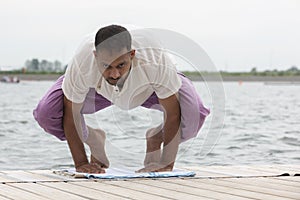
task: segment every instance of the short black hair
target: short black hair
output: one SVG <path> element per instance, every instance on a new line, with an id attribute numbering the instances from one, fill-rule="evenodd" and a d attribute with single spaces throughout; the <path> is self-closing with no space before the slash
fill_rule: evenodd
<path id="1" fill-rule="evenodd" d="M 120 51 L 125 48 L 129 51 L 131 50 L 131 36 L 128 30 L 125 28 L 119 25 L 110 25 L 99 29 L 95 37 L 95 47 L 97 51 L 101 49 L 114 50 Z"/>

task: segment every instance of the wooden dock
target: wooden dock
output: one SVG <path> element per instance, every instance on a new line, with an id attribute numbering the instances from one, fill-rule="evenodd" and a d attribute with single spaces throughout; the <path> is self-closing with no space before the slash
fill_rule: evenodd
<path id="1" fill-rule="evenodd" d="M 240 200 L 251 199 L 274 200 L 300 200 L 300 165 L 275 165 L 273 166 L 214 166 L 192 167 L 186 169 L 196 171 L 196 176 L 192 178 L 170 178 L 148 179 L 107 180 L 91 179 L 76 179 L 71 177 L 54 174 L 52 170 L 7 171 L 0 171 L 0 200 L 9 200 L 13 199 L 20 200 L 47 200 L 51 199 L 56 200 L 78 200 L 119 199 L 134 199 L 138 200 L 145 199 L 153 200 L 166 199 L 195 199 Z"/>

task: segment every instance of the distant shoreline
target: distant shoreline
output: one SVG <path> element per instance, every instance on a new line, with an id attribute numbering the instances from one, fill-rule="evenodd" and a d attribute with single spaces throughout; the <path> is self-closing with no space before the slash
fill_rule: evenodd
<path id="1" fill-rule="evenodd" d="M 224 75 L 226 76 L 222 76 L 222 81 L 227 82 L 299 82 L 300 84 L 300 76 L 248 76 L 236 76 Z M 0 78 L 3 76 L 7 76 L 11 77 L 16 76 L 22 81 L 53 81 L 58 79 L 63 74 L 0 74 Z M 220 80 L 215 77 L 217 76 L 210 75 L 206 75 L 203 79 L 201 76 L 189 75 L 191 76 L 186 76 L 193 81 L 218 81 Z"/>
<path id="2" fill-rule="evenodd" d="M 222 81 L 227 82 L 295 82 L 300 83 L 300 76 L 255 76 L 251 75 L 241 76 L 226 75 L 222 76 Z M 203 77 L 205 78 L 203 78 L 200 76 L 196 76 L 190 75 L 192 76 L 186 76 L 193 81 L 219 81 L 219 78 L 215 77 L 217 76 L 209 75 Z"/>

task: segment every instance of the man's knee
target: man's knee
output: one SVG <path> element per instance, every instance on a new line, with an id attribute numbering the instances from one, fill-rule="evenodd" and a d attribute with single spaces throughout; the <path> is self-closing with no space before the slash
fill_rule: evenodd
<path id="1" fill-rule="evenodd" d="M 199 96 L 195 94 L 193 98 L 184 98 L 181 107 L 181 119 L 182 137 L 182 141 L 185 141 L 191 138 L 196 137 L 204 123 L 206 117 L 209 113 L 209 109 L 205 108 Z"/>
<path id="2" fill-rule="evenodd" d="M 35 119 L 39 124 L 40 126 L 44 128 L 47 122 L 47 118 L 48 120 L 50 116 L 50 112 L 49 112 L 51 108 L 49 108 L 45 105 L 43 101 L 41 101 L 33 111 L 33 115 Z"/>

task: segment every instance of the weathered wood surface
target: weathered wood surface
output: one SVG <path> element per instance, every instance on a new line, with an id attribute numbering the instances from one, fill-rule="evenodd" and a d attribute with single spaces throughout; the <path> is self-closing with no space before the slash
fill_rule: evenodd
<path id="1" fill-rule="evenodd" d="M 114 180 L 88 179 L 76 179 L 72 177 L 53 174 L 51 170 L 6 171 L 0 171 L 0 200 L 7 200 L 12 199 L 23 200 L 70 199 L 74 200 L 85 199 L 147 199 L 151 200 L 170 199 L 216 199 L 221 200 L 225 199 L 240 200 L 250 199 L 279 200 L 300 200 L 300 165 L 276 165 L 272 166 L 215 166 L 189 167 L 185 169 L 196 171 L 197 175 L 191 178 L 170 178 Z"/>

